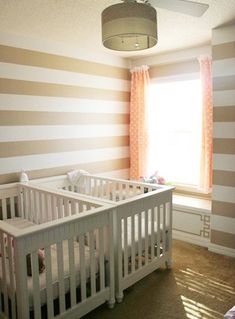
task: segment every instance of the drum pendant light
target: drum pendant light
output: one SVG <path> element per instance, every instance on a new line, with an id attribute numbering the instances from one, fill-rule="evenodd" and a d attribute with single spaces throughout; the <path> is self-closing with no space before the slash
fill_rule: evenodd
<path id="1" fill-rule="evenodd" d="M 102 42 L 105 47 L 112 50 L 123 51 L 136 51 L 148 49 L 156 45 L 157 41 L 157 17 L 156 10 L 148 4 L 144 3 L 140 3 L 129 1 L 113 5 L 105 9 L 102 13 Z"/>

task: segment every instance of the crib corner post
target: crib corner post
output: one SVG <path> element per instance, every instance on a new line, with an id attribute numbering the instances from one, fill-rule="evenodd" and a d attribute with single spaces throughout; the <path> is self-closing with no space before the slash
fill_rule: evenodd
<path id="1" fill-rule="evenodd" d="M 169 209 L 168 213 L 169 215 L 169 224 L 168 229 L 166 235 L 166 246 L 168 257 L 165 263 L 167 269 L 171 269 L 172 267 L 172 219 L 173 213 L 172 196 L 172 191 L 170 191 L 169 202 Z"/>
<path id="2" fill-rule="evenodd" d="M 115 268 L 115 295 L 117 303 L 121 303 L 123 299 L 123 290 L 121 286 L 122 272 L 122 236 L 121 221 L 118 217 L 118 206 L 114 211 L 114 215 L 113 219 L 114 225 L 114 248 Z"/>

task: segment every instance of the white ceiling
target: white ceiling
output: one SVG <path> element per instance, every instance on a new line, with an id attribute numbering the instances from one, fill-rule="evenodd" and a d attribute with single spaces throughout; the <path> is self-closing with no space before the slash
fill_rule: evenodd
<path id="1" fill-rule="evenodd" d="M 0 0 L 0 31 L 43 40 L 60 42 L 66 45 L 74 45 L 87 48 L 88 50 L 113 54 L 122 57 L 136 57 L 142 55 L 151 55 L 193 47 L 210 43 L 211 39 L 211 29 L 235 20 L 235 0 L 193 0 L 196 2 L 201 2 L 209 4 L 209 8 L 203 16 L 199 18 L 189 16 L 162 9 L 157 9 L 158 19 L 158 43 L 154 48 L 140 52 L 118 52 L 110 51 L 102 46 L 101 39 L 101 13 L 104 8 L 108 6 L 119 2 L 119 0 Z"/>

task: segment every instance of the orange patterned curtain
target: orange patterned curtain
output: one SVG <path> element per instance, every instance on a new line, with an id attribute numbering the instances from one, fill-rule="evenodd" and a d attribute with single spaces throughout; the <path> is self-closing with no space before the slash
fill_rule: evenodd
<path id="1" fill-rule="evenodd" d="M 133 179 L 138 180 L 141 176 L 145 176 L 147 173 L 147 156 L 148 144 L 147 121 L 147 100 L 149 84 L 150 80 L 149 79 L 148 66 L 142 66 L 140 67 L 136 67 L 131 70 L 131 90 L 130 113 L 130 178 Z"/>
<path id="2" fill-rule="evenodd" d="M 213 114 L 212 91 L 212 63 L 210 57 L 199 57 L 200 68 L 200 72 L 202 87 L 202 148 L 201 152 L 200 175 L 200 183 L 199 187 L 205 192 L 210 192 L 212 188 L 212 169 L 213 137 L 213 133 L 212 129 L 213 123 Z"/>

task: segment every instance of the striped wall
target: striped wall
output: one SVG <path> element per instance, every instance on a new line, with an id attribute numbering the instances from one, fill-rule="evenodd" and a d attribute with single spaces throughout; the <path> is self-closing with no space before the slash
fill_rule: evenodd
<path id="1" fill-rule="evenodd" d="M 235 256 L 235 25 L 213 30 L 212 46 L 213 68 L 213 102 L 214 106 L 213 113 L 213 147 L 214 151 L 213 158 L 213 180 L 212 203 L 211 243 L 211 249 L 218 252 L 225 251 L 227 254 Z"/>
<path id="2" fill-rule="evenodd" d="M 107 64 L 93 61 L 89 61 L 47 52 L 18 47 L 1 42 L 0 49 L 0 184 L 17 181 L 21 170 L 25 170 L 33 178 L 63 174 L 74 168 L 84 169 L 94 173 L 109 172 L 122 177 L 129 177 L 129 92 L 130 82 L 128 69 L 124 66 Z"/>

